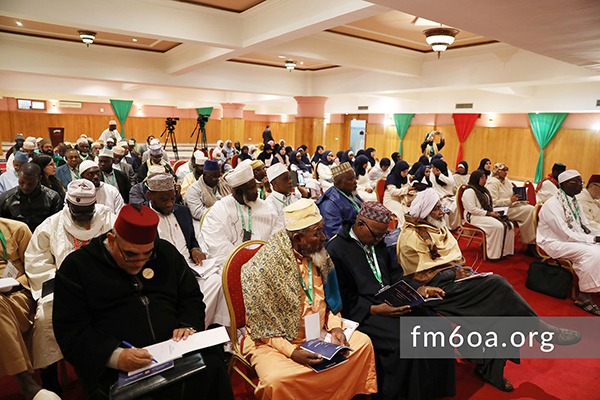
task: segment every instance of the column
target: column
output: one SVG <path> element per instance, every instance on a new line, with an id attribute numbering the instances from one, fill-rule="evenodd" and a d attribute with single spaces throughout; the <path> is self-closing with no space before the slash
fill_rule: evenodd
<path id="1" fill-rule="evenodd" d="M 327 97 L 319 96 L 296 96 L 295 99 L 297 103 L 297 113 L 295 119 L 295 135 L 294 146 L 297 147 L 303 144 L 307 144 L 310 153 L 314 152 L 317 145 L 325 143 L 325 117 L 324 113 Z"/>
<path id="2" fill-rule="evenodd" d="M 221 122 L 221 140 L 225 141 L 229 139 L 233 142 L 240 141 L 240 143 L 244 143 L 244 126 L 243 111 L 245 104 L 237 103 L 221 103 L 223 112 Z"/>

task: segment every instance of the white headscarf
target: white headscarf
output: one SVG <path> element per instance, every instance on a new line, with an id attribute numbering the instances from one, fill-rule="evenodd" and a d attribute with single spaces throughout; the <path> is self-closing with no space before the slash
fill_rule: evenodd
<path id="1" fill-rule="evenodd" d="M 418 193 L 412 202 L 410 208 L 409 212 L 411 216 L 422 219 L 425 219 L 431 212 L 440 199 L 439 196 L 433 188 L 429 188 L 425 190 Z"/>

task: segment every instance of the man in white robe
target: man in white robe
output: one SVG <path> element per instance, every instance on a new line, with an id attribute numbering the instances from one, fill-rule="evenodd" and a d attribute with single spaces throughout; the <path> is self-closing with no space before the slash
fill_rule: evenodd
<path id="1" fill-rule="evenodd" d="M 34 368 L 45 368 L 64 358 L 54 337 L 52 321 L 53 290 L 49 289 L 53 284 L 52 280 L 64 259 L 72 252 L 87 244 L 92 239 L 112 229 L 116 216 L 108 207 L 96 203 L 96 191 L 93 183 L 84 179 L 71 181 L 68 187 L 66 202 L 64 209 L 45 220 L 35 231 L 25 252 L 25 268 L 29 281 L 33 298 L 38 301 L 32 336 L 32 359 Z"/>
<path id="2" fill-rule="evenodd" d="M 308 192 L 304 188 L 304 193 L 300 192 L 293 187 L 290 173 L 287 169 L 284 164 L 278 163 L 267 169 L 267 176 L 273 192 L 266 198 L 265 203 L 276 211 L 282 222 L 284 219 L 283 209 L 303 197 L 309 198 Z"/>
<path id="3" fill-rule="evenodd" d="M 189 207 L 193 217 L 199 221 L 205 213 L 219 200 L 231 193 L 231 188 L 221 176 L 221 171 L 217 160 L 206 160 L 204 164 L 203 174 L 199 179 L 188 188 L 184 197 L 185 204 Z"/>
<path id="4" fill-rule="evenodd" d="M 104 143 L 107 143 L 108 139 L 111 138 L 114 140 L 114 144 L 121 140 L 121 134 L 117 131 L 116 126 L 117 128 L 117 124 L 115 120 L 110 120 L 109 123 L 109 127 L 105 130 L 103 131 L 98 140 Z"/>
<path id="5" fill-rule="evenodd" d="M 196 150 L 193 154 L 192 158 L 189 163 L 187 163 L 179 167 L 176 172 L 178 182 L 181 182 L 181 196 L 184 197 L 186 193 L 190 186 L 194 184 L 202 176 L 204 169 L 204 164 L 208 159 L 201 150 Z M 190 170 L 190 166 L 194 166 L 192 170 Z M 182 172 L 187 169 L 187 173 Z M 183 173 L 185 175 L 180 175 Z"/>
<path id="6" fill-rule="evenodd" d="M 96 188 L 96 203 L 99 204 L 104 205 L 111 209 L 115 215 L 117 215 L 125 203 L 118 189 L 101 181 L 100 176 L 101 173 L 98 164 L 94 161 L 85 160 L 79 166 L 80 177 L 88 180 L 92 182 Z"/>
<path id="7" fill-rule="evenodd" d="M 231 253 L 240 244 L 249 240 L 267 240 L 275 233 L 282 229 L 284 224 L 275 211 L 258 198 L 258 192 L 250 160 L 245 160 L 226 176 L 226 181 L 233 189 L 232 194 L 224 197 L 209 210 L 201 228 L 201 234 L 205 243 L 208 258 L 216 258 L 216 263 L 219 267 L 223 266 Z"/>
<path id="8" fill-rule="evenodd" d="M 591 176 L 585 189 L 579 194 L 576 197 L 584 213 L 588 220 L 590 229 L 600 231 L 600 174 L 596 174 Z"/>
<path id="9" fill-rule="evenodd" d="M 576 196 L 583 189 L 583 182 L 579 173 L 574 170 L 568 170 L 557 176 L 560 188 L 557 194 L 544 203 L 540 212 L 537 233 L 537 244 L 550 256 L 554 258 L 565 258 L 573 262 L 573 269 L 577 275 L 580 292 L 575 300 L 575 304 L 590 313 L 600 316 L 600 308 L 594 303 L 591 294 L 600 292 L 600 232 L 589 230 L 588 221 L 577 200 Z"/>
<path id="10" fill-rule="evenodd" d="M 13 170 L 7 170 L 4 174 L 0 175 L 0 194 L 13 188 L 18 186 L 18 177 L 21 165 L 29 161 L 29 156 L 25 152 L 18 151 L 14 154 L 13 161 Z"/>

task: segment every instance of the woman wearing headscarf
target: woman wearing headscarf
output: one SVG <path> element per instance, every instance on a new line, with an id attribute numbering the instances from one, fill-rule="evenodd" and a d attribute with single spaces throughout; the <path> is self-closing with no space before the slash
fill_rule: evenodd
<path id="1" fill-rule="evenodd" d="M 48 188 L 53 190 L 58 193 L 61 199 L 63 203 L 66 195 L 65 189 L 59 179 L 55 175 L 56 169 L 56 165 L 52 157 L 46 154 L 40 154 L 35 156 L 32 160 L 32 162 L 38 165 L 42 171 L 40 183 Z"/>
<path id="2" fill-rule="evenodd" d="M 431 165 L 422 165 L 416 173 L 413 178 L 412 182 L 412 186 L 418 191 L 422 191 L 428 188 L 432 188 L 433 186 L 430 178 L 431 172 Z"/>
<path id="3" fill-rule="evenodd" d="M 375 158 L 375 155 L 376 151 L 374 148 L 370 147 L 365 150 L 365 154 L 367 157 L 370 164 L 370 165 L 369 169 L 374 167 L 375 166 L 377 162 Z"/>
<path id="4" fill-rule="evenodd" d="M 409 164 L 405 161 L 401 160 L 395 164 L 386 179 L 386 189 L 384 193 L 383 204 L 386 207 L 395 214 L 399 222 L 398 226 L 400 227 L 404 225 L 405 218 L 404 215 L 408 211 L 409 207 L 417 192 L 410 183 L 408 176 Z"/>
<path id="5" fill-rule="evenodd" d="M 317 165 L 321 159 L 322 155 L 324 151 L 324 147 L 322 145 L 318 145 L 316 148 L 315 152 L 311 160 L 311 164 L 312 164 L 315 169 Z"/>
<path id="6" fill-rule="evenodd" d="M 491 195 L 493 204 L 498 207 L 508 207 L 507 215 L 510 220 L 517 222 L 520 229 L 520 234 L 521 242 L 528 246 L 527 252 L 535 255 L 535 246 L 536 234 L 533 222 L 535 209 L 533 206 L 527 203 L 526 198 L 522 199 L 517 195 L 513 193 L 513 183 L 507 178 L 509 168 L 504 163 L 496 163 L 493 168 L 491 177 L 487 180 L 486 187 Z"/>
<path id="7" fill-rule="evenodd" d="M 307 165 L 311 166 L 311 172 L 312 170 L 312 165 L 310 160 L 310 156 L 308 152 L 308 146 L 304 144 L 300 146 L 299 146 L 297 150 L 302 153 L 302 161 Z"/>
<path id="8" fill-rule="evenodd" d="M 428 158 L 432 157 L 437 153 L 443 148 L 445 144 L 445 140 L 442 133 L 438 131 L 431 131 L 433 132 L 428 132 L 425 136 L 424 142 L 421 145 L 422 154 Z M 436 143 L 435 138 L 437 136 L 440 138 L 438 143 Z"/>
<path id="9" fill-rule="evenodd" d="M 489 158 L 483 158 L 480 162 L 478 169 L 479 170 L 483 171 L 486 176 L 487 177 L 489 177 L 491 175 L 491 171 L 492 167 L 491 162 Z"/>
<path id="10" fill-rule="evenodd" d="M 320 161 L 317 163 L 316 170 L 316 177 L 320 184 L 324 193 L 328 189 L 333 186 L 333 177 L 331 169 L 334 159 L 334 155 L 329 149 L 322 154 Z"/>
<path id="11" fill-rule="evenodd" d="M 391 160 L 394 165 L 400 160 L 401 160 L 401 157 L 399 152 L 395 152 L 391 154 Z"/>
<path id="12" fill-rule="evenodd" d="M 261 161 L 266 165 L 264 166 L 270 166 L 272 161 L 273 154 L 272 153 L 273 151 L 271 145 L 267 144 L 265 144 L 262 152 L 258 155 L 257 159 Z"/>
<path id="13" fill-rule="evenodd" d="M 429 164 L 424 164 L 419 161 L 417 161 L 412 165 L 408 171 L 408 174 L 411 178 L 412 179 L 416 174 L 419 169 L 424 165 L 428 165 Z"/>
<path id="14" fill-rule="evenodd" d="M 295 172 L 299 175 L 303 176 L 305 184 L 305 187 L 311 191 L 311 197 L 319 197 L 321 189 L 320 183 L 314 178 L 312 173 L 313 169 L 311 165 L 304 162 L 302 158 L 302 150 L 292 152 L 290 160 L 290 171 Z"/>
<path id="15" fill-rule="evenodd" d="M 370 185 L 367 174 L 367 168 L 369 163 L 368 159 L 365 155 L 361 155 L 356 158 L 353 168 L 355 172 L 357 181 L 357 192 L 363 201 L 377 201 L 377 197 L 375 192 Z"/>
<path id="16" fill-rule="evenodd" d="M 355 157 L 354 152 L 351 150 L 347 150 L 344 155 L 345 160 L 350 163 L 351 167 L 352 166 L 354 165 Z"/>
<path id="17" fill-rule="evenodd" d="M 453 176 L 452 178 L 447 167 L 447 163 L 442 158 L 432 159 L 432 175 L 430 179 L 433 185 L 433 188 L 440 198 L 441 205 L 449 212 L 445 214 L 446 223 L 449 229 L 453 230 L 459 227 L 460 223 L 460 216 L 457 210 L 455 198 L 455 189 Z"/>
<path id="18" fill-rule="evenodd" d="M 500 213 L 494 211 L 492 197 L 489 191 L 485 187 L 487 180 L 486 174 L 481 170 L 476 170 L 470 176 L 468 188 L 463 191 L 462 198 L 462 203 L 464 210 L 464 217 L 466 221 L 475 226 L 484 230 L 486 237 L 486 247 L 487 257 L 491 260 L 496 260 L 514 253 L 514 231 L 511 223 L 503 218 Z"/>
<path id="19" fill-rule="evenodd" d="M 247 159 L 252 159 L 251 155 L 249 153 L 249 147 L 245 145 L 241 148 L 241 150 L 239 156 L 239 162 L 240 162 Z"/>
<path id="20" fill-rule="evenodd" d="M 345 157 L 345 151 L 341 150 L 336 153 L 336 156 L 334 161 L 336 165 L 340 165 L 342 163 L 347 161 L 347 159 Z"/>
<path id="21" fill-rule="evenodd" d="M 284 146 L 280 146 L 272 161 L 272 165 L 277 163 L 281 163 L 282 164 L 287 168 L 289 168 L 290 163 L 289 158 L 286 153 L 286 149 Z"/>
<path id="22" fill-rule="evenodd" d="M 468 173 L 469 169 L 468 163 L 463 159 L 457 166 L 457 170 L 453 177 L 454 181 L 455 191 L 462 185 L 468 185 L 470 174 Z"/>

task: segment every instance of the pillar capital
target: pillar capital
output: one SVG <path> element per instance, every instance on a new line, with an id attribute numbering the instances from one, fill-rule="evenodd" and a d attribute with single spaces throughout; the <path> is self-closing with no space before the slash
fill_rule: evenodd
<path id="1" fill-rule="evenodd" d="M 323 96 L 295 96 L 294 98 L 297 103 L 297 112 L 296 117 L 324 118 L 325 104 L 328 98 Z"/>
<path id="2" fill-rule="evenodd" d="M 222 118 L 238 118 L 243 119 L 243 112 L 245 105 L 246 104 L 236 103 L 221 103 L 221 106 L 223 111 Z"/>

